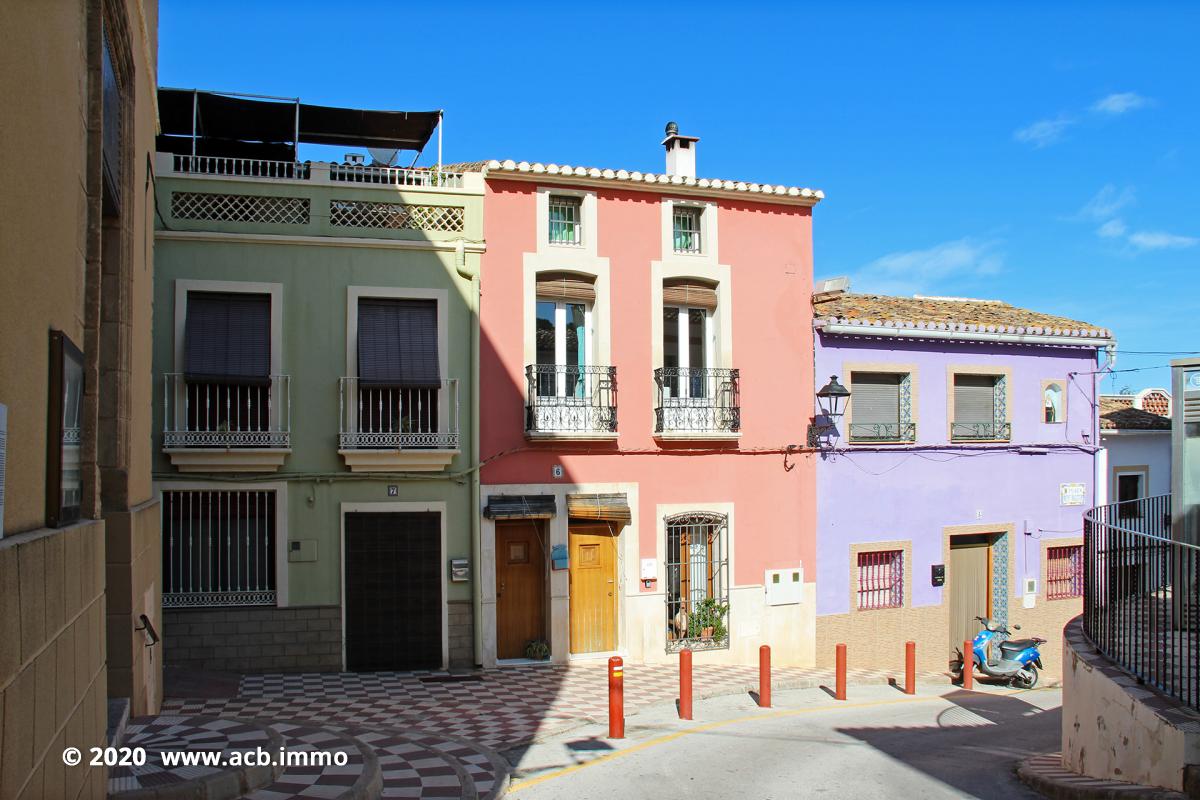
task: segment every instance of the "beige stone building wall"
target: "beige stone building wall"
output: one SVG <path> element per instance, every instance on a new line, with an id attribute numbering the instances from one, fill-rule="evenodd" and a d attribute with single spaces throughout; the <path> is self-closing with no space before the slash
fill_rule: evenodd
<path id="1" fill-rule="evenodd" d="M 0 188 L 0 401 L 8 410 L 4 516 L 0 541 L 0 799 L 105 797 L 105 770 L 62 765 L 62 748 L 104 745 L 109 697 L 129 697 L 132 714 L 156 713 L 161 701 L 161 647 L 146 647 L 145 634 L 137 631 L 142 615 L 160 626 L 158 510 L 150 475 L 152 238 L 153 209 L 149 173 L 156 129 L 157 0 L 58 0 L 1 3 L 0 101 L 5 109 L 0 141 L 7 162 Z M 84 393 L 80 417 L 79 463 L 82 482 L 80 521 L 52 529 L 47 514 L 49 331 L 59 330 L 83 352 Z M 121 214 L 104 216 L 101 158 L 104 112 L 101 66 L 106 31 L 120 89 L 121 171 L 116 184 Z"/>
<path id="2" fill-rule="evenodd" d="M 846 643 L 848 667 L 903 671 L 905 642 L 917 642 L 917 667 L 919 671 L 946 671 L 949 665 L 950 641 L 949 574 L 940 604 L 915 607 L 911 605 L 911 558 L 905 558 L 905 604 L 902 608 L 859 611 L 817 617 L 817 664 L 827 668 L 834 666 L 835 648 L 838 643 Z M 1048 640 L 1040 648 L 1044 667 L 1041 680 L 1047 683 L 1059 682 L 1062 676 L 1062 631 L 1069 621 L 1082 612 L 1082 598 L 1047 599 L 1046 565 L 1048 548 L 1082 543 L 1082 537 L 1039 540 L 1042 568 L 1033 608 L 1025 609 L 1022 588 L 1018 583 L 1015 529 L 1009 525 L 1007 532 L 1010 538 L 1008 616 L 1009 623 L 1021 625 L 1022 631 L 1013 631 L 1013 639 L 1037 636 Z M 974 526 L 946 528 L 943 534 L 943 563 L 949 564 L 950 535 L 970 533 Z M 869 550 L 908 547 L 907 541 L 865 545 Z M 979 526 L 979 532 L 994 532 L 1001 526 L 994 525 Z M 851 591 L 856 590 L 851 575 Z"/>

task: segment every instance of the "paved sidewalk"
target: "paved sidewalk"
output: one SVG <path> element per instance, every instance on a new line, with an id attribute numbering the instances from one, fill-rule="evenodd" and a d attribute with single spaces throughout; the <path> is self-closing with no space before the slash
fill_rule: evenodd
<path id="1" fill-rule="evenodd" d="M 240 676 L 234 697 L 231 676 L 215 676 L 210 685 L 202 675 L 188 674 L 179 683 L 191 696 L 166 699 L 160 717 L 131 720 L 129 729 L 149 752 L 182 747 L 221 750 L 222 721 L 243 726 L 227 730 L 248 745 L 266 737 L 281 738 L 288 749 L 342 749 L 366 777 L 348 769 L 288 768 L 254 773 L 215 770 L 203 775 L 174 773 L 155 763 L 116 772 L 109 788 L 115 795 L 152 788 L 163 797 L 184 796 L 186 791 L 229 784 L 260 800 L 308 797 L 496 798 L 504 791 L 512 767 L 500 755 L 607 719 L 607 666 L 602 662 L 566 666 L 530 665 L 461 674 L 442 672 L 270 674 Z M 678 690 L 677 664 L 625 667 L 625 712 L 632 719 L 641 709 L 673 706 Z M 757 667 L 696 665 L 693 677 L 697 709 L 705 698 L 745 694 L 758 688 Z M 775 668 L 772 681 L 774 691 L 833 686 L 833 671 Z M 903 676 L 883 671 L 850 671 L 848 685 L 885 687 L 889 679 Z M 949 686 L 947 675 L 934 673 L 919 676 L 923 683 Z"/>

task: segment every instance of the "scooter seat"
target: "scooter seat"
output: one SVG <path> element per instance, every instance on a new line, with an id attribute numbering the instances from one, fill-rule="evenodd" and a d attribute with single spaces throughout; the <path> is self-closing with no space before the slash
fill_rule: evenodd
<path id="1" fill-rule="evenodd" d="M 1034 647 L 1038 644 L 1038 640 L 1032 639 L 1011 640 L 1007 640 L 1001 643 L 1000 647 L 1003 652 L 1019 652 L 1028 648 Z"/>

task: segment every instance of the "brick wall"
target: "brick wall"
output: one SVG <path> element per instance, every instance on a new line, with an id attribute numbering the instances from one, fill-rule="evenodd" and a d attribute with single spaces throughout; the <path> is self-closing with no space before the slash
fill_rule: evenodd
<path id="1" fill-rule="evenodd" d="M 341 637 L 340 606 L 317 607 L 192 609 L 163 609 L 163 636 L 165 648 L 165 663 L 169 667 L 240 672 L 258 672 L 339 671 L 341 667 Z"/>

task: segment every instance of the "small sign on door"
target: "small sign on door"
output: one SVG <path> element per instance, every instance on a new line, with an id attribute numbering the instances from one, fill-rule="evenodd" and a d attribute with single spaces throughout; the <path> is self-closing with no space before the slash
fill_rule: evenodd
<path id="1" fill-rule="evenodd" d="M 1083 505 L 1086 497 L 1086 485 L 1083 483 L 1060 483 L 1060 506 L 1078 506 Z"/>

